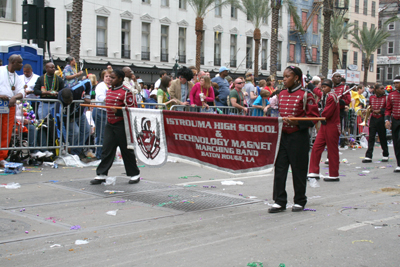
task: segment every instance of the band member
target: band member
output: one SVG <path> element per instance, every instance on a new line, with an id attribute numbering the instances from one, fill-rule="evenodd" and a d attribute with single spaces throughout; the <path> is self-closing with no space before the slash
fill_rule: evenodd
<path id="1" fill-rule="evenodd" d="M 374 85 L 374 94 L 370 96 L 369 101 L 372 114 L 369 124 L 369 134 L 368 149 L 362 162 L 365 163 L 371 163 L 372 161 L 373 151 L 375 143 L 375 138 L 377 132 L 378 134 L 383 152 L 382 162 L 388 162 L 388 156 L 389 156 L 385 126 L 384 117 L 386 105 L 386 98 L 384 85 L 378 84 Z M 366 122 L 368 121 L 368 118 L 365 118 Z"/>
<path id="2" fill-rule="evenodd" d="M 346 116 L 345 107 L 349 105 L 351 101 L 351 97 L 349 89 L 346 85 L 341 83 L 341 81 L 342 77 L 341 77 L 340 73 L 336 72 L 332 75 L 332 81 L 334 85 L 333 90 L 339 99 L 340 107 L 340 117 L 341 129 L 343 129 L 343 126 L 344 120 Z"/>
<path id="3" fill-rule="evenodd" d="M 89 181 L 93 185 L 100 184 L 104 182 L 113 163 L 117 148 L 119 145 L 121 151 L 122 157 L 127 175 L 130 177 L 129 184 L 134 184 L 140 182 L 140 172 L 136 162 L 136 158 L 133 150 L 127 148 L 127 142 L 125 132 L 124 120 L 122 110 L 113 108 L 107 109 L 107 122 L 104 133 L 104 143 L 101 158 L 102 159 L 96 171 L 97 175 L 94 180 Z M 131 91 L 123 85 L 125 74 L 122 70 L 115 70 L 110 74 L 112 89 L 107 91 L 105 101 L 106 106 L 126 107 L 124 106 L 133 107 L 137 107 L 136 100 Z"/>
<path id="4" fill-rule="evenodd" d="M 387 129 L 391 129 L 392 133 L 393 145 L 397 162 L 397 166 L 393 172 L 400 172 L 400 76 L 396 76 L 394 80 L 394 84 L 395 90 L 390 93 L 387 100 L 385 115 L 385 125 Z"/>
<path id="5" fill-rule="evenodd" d="M 275 202 L 269 210 L 269 213 L 276 213 L 286 210 L 287 199 L 286 184 L 288 169 L 290 164 L 292 171 L 294 190 L 294 204 L 292 211 L 297 212 L 303 210 L 307 202 L 307 198 L 305 194 L 306 190 L 308 162 L 308 155 L 310 144 L 310 140 L 308 132 L 309 127 L 314 127 L 313 121 L 305 121 L 291 120 L 290 117 L 318 117 L 318 109 L 313 95 L 305 89 L 302 80 L 303 75 L 301 69 L 297 67 L 290 66 L 285 69 L 283 82 L 286 89 L 279 94 L 279 110 L 280 114 L 284 119 L 279 149 L 275 164 L 273 198 Z"/>
<path id="6" fill-rule="evenodd" d="M 319 171 L 319 163 L 321 159 L 322 152 L 324 151 L 325 146 L 327 146 L 329 153 L 329 176 L 324 178 L 324 181 L 339 181 L 339 158 L 338 141 L 340 133 L 340 110 L 338 96 L 332 92 L 333 82 L 326 78 L 321 85 L 322 93 L 321 100 L 321 107 L 320 111 L 321 117 L 325 117 L 327 121 L 322 121 L 320 129 L 315 140 L 311 154 L 309 172 L 308 177 L 318 179 L 320 178 Z"/>

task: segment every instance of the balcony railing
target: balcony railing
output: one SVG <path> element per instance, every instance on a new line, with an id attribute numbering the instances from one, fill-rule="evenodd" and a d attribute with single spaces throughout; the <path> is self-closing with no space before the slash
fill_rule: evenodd
<path id="1" fill-rule="evenodd" d="M 181 63 L 186 63 L 186 55 L 179 55 L 179 59 L 178 62 Z"/>
<path id="2" fill-rule="evenodd" d="M 263 62 L 261 66 L 262 71 L 263 70 L 267 70 L 268 67 L 267 62 Z"/>
<path id="3" fill-rule="evenodd" d="M 161 62 L 168 62 L 168 55 L 170 54 L 166 53 L 161 53 Z"/>
<path id="4" fill-rule="evenodd" d="M 221 58 L 214 57 L 214 66 L 221 66 Z"/>
<path id="5" fill-rule="evenodd" d="M 251 69 L 252 67 L 252 59 L 246 59 L 246 68 Z"/>
<path id="6" fill-rule="evenodd" d="M 122 58 L 126 58 L 130 59 L 131 55 L 130 57 L 131 53 L 130 46 L 128 45 L 122 45 L 121 48 L 121 56 Z"/>
<path id="7" fill-rule="evenodd" d="M 200 59 L 200 64 L 203 65 L 204 65 L 204 56 L 201 56 Z"/>
<path id="8" fill-rule="evenodd" d="M 277 64 L 277 71 L 281 71 L 281 64 Z"/>
<path id="9" fill-rule="evenodd" d="M 230 67 L 236 67 L 237 61 L 236 59 L 231 59 L 230 62 Z"/>
<path id="10" fill-rule="evenodd" d="M 108 48 L 106 47 L 97 47 L 96 51 L 96 55 L 99 56 L 107 56 L 108 52 L 107 54 Z"/>
<path id="11" fill-rule="evenodd" d="M 141 60 L 150 60 L 150 52 L 143 52 L 142 50 L 141 55 Z"/>

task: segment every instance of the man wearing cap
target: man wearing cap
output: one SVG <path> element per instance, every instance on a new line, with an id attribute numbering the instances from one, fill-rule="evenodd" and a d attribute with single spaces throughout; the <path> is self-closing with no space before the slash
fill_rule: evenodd
<path id="1" fill-rule="evenodd" d="M 8 60 L 9 64 L 5 66 L 0 66 L 0 98 L 3 105 L 2 107 L 6 107 L 5 103 L 8 103 L 9 112 L 0 115 L 1 143 L 1 148 L 5 148 L 9 146 L 12 131 L 14 123 L 15 113 L 15 109 L 16 101 L 23 98 L 24 94 L 24 84 L 16 72 L 17 71 L 21 70 L 23 60 L 21 56 L 15 54 L 10 56 Z M 4 167 L 8 153 L 8 150 L 0 150 L 0 167 Z"/>
<path id="2" fill-rule="evenodd" d="M 396 76 L 394 80 L 394 85 L 395 89 L 389 95 L 387 101 L 385 113 L 385 125 L 387 129 L 391 129 L 392 131 L 393 146 L 397 162 L 397 166 L 393 172 L 400 172 L 400 76 Z"/>
<path id="3" fill-rule="evenodd" d="M 322 124 L 315 140 L 311 154 L 308 178 L 320 179 L 320 173 L 319 165 L 322 153 L 324 149 L 327 145 L 329 153 L 328 155 L 330 164 L 329 165 L 329 176 L 324 178 L 324 181 L 339 181 L 339 158 L 338 141 L 340 134 L 340 119 L 339 112 L 340 114 L 339 100 L 337 96 L 334 92 L 331 92 L 333 85 L 332 80 L 326 79 L 321 83 L 322 94 L 320 102 L 321 102 L 320 116 L 326 118 L 326 120 L 321 122 Z"/>
<path id="4" fill-rule="evenodd" d="M 230 92 L 229 88 L 229 84 L 225 77 L 228 76 L 229 70 L 229 69 L 224 66 L 221 66 L 219 70 L 219 75 L 218 77 L 214 77 L 211 81 L 217 83 L 219 87 L 218 93 L 218 97 L 216 97 L 215 102 L 217 106 L 227 106 L 227 98 Z"/>

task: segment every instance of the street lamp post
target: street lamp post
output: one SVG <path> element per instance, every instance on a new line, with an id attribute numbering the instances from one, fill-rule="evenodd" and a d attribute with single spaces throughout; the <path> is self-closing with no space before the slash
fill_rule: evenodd
<path id="1" fill-rule="evenodd" d="M 175 63 L 173 68 L 175 75 L 176 78 L 177 76 L 177 71 L 179 67 L 178 62 L 178 58 L 175 58 Z"/>

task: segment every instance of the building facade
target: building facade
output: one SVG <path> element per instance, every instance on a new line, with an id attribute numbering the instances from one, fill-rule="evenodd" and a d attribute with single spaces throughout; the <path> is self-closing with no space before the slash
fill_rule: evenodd
<path id="1" fill-rule="evenodd" d="M 119 66 L 129 65 L 137 68 L 149 70 L 141 75 L 150 81 L 156 79 L 157 68 L 171 70 L 176 62 L 181 66 L 195 65 L 196 38 L 195 29 L 195 14 L 191 6 L 184 0 L 122 0 L 110 1 L 106 0 L 88 1 L 83 0 L 81 44 L 80 56 L 85 62 L 85 67 L 102 68 L 108 64 Z M 209 11 L 204 20 L 204 32 L 201 52 L 201 70 L 216 72 L 221 65 L 230 66 L 232 74 L 242 74 L 254 68 L 254 43 L 253 36 L 254 26 L 247 18 L 246 13 L 229 6 L 225 8 L 217 8 Z M 72 0 L 46 0 L 44 4 L 55 8 L 55 41 L 51 43 L 50 51 L 54 60 L 60 64 L 69 55 L 70 29 L 72 18 Z M 8 29 L 12 24 L 13 30 L 8 36 L 9 30 L 3 31 L 8 33 L 0 36 L 0 40 L 13 40 L 23 42 L 21 24 L 22 0 L 1 0 L 12 4 L 11 17 L 0 20 L 0 29 Z M 259 75 L 264 76 L 269 75 L 270 27 L 270 18 L 260 27 L 262 35 L 259 60 L 258 64 L 260 68 Z M 288 20 L 287 11 L 283 9 L 280 22 L 279 37 L 278 76 L 282 76 L 282 70 L 286 67 L 287 49 L 281 49 L 287 47 L 288 35 L 287 28 Z"/>
<path id="2" fill-rule="evenodd" d="M 301 0 L 295 0 L 294 2 L 297 7 L 297 12 L 301 20 L 304 32 L 302 33 L 296 29 L 292 16 L 290 16 L 290 22 L 288 26 L 288 31 L 289 33 L 288 38 L 289 40 L 287 49 L 289 50 L 287 61 L 291 64 L 295 65 L 302 69 L 305 74 L 308 73 L 312 76 L 320 74 L 321 62 L 321 43 L 322 41 L 320 29 L 321 29 L 320 21 L 324 19 L 321 18 L 322 3 L 321 1 Z"/>
<path id="3" fill-rule="evenodd" d="M 376 78 L 378 83 L 381 83 L 385 85 L 393 85 L 393 80 L 395 76 L 400 75 L 400 22 L 398 21 L 392 23 L 387 26 L 387 30 L 391 35 L 387 38 L 387 42 L 380 47 L 377 52 L 378 56 L 377 64 L 377 73 Z M 381 1 L 379 6 L 380 10 L 379 17 L 379 25 L 381 26 L 387 20 L 392 17 L 396 16 L 400 19 L 400 4 L 398 1 L 390 0 Z"/>

